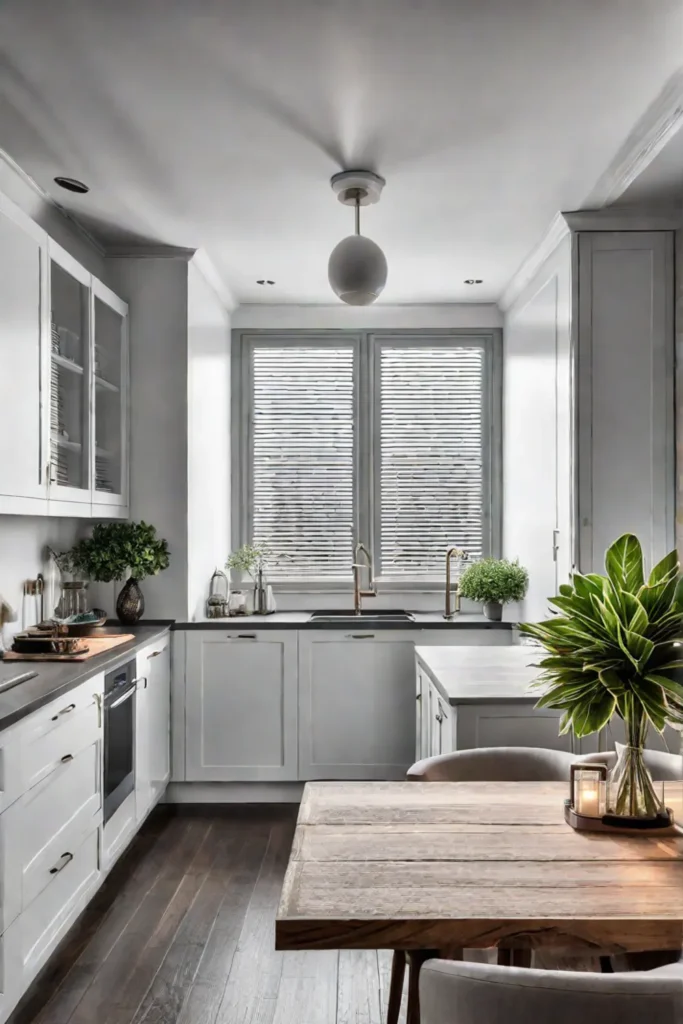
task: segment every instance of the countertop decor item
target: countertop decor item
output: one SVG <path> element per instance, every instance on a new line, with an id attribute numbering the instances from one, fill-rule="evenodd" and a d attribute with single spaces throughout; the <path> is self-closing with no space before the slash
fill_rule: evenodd
<path id="1" fill-rule="evenodd" d="M 522 600 L 528 590 L 528 571 L 517 562 L 504 559 L 485 558 L 468 566 L 460 577 L 459 586 L 460 595 L 465 598 L 483 604 L 486 617 L 494 621 L 501 621 L 503 604 Z"/>
<path id="2" fill-rule="evenodd" d="M 75 564 L 86 573 L 89 579 L 100 582 L 117 581 L 128 578 L 117 600 L 116 610 L 120 621 L 128 626 L 137 623 L 144 611 L 144 598 L 139 586 L 140 581 L 167 568 L 169 564 L 169 553 L 167 541 L 157 537 L 155 527 L 142 521 L 98 523 L 94 527 L 91 537 L 78 542 L 70 552 Z"/>
<path id="3" fill-rule="evenodd" d="M 614 715 L 623 720 L 628 743 L 617 746 L 617 762 L 607 783 L 607 815 L 619 817 L 620 828 L 643 828 L 643 819 L 671 825 L 671 817 L 657 793 L 643 759 L 643 750 L 650 725 L 661 733 L 667 724 L 679 729 L 683 722 L 683 685 L 676 679 L 683 664 L 680 642 L 683 631 L 683 588 L 677 551 L 664 556 L 645 580 L 641 545 L 635 535 L 624 534 L 608 549 L 605 559 L 606 575 L 574 573 L 571 584 L 561 585 L 559 595 L 549 601 L 563 614 L 540 623 L 522 623 L 520 631 L 539 640 L 548 654 L 537 665 L 543 672 L 535 686 L 545 689 L 536 706 L 562 710 L 561 734 L 571 731 L 579 738 L 601 731 Z"/>
<path id="4" fill-rule="evenodd" d="M 360 207 L 370 205 L 378 202 L 386 181 L 378 175 L 369 171 L 344 171 L 333 176 L 330 183 L 333 190 L 342 204 L 355 207 L 355 233 L 342 239 L 333 250 L 329 258 L 328 277 L 331 288 L 343 302 L 353 305 L 368 305 L 375 301 L 386 285 L 388 268 L 386 258 L 381 248 L 373 241 L 360 233 Z"/>
<path id="5" fill-rule="evenodd" d="M 216 569 L 211 577 L 207 602 L 206 611 L 207 618 L 220 618 L 227 617 L 229 613 L 228 603 L 229 593 L 229 586 L 227 576 L 223 571 Z"/>

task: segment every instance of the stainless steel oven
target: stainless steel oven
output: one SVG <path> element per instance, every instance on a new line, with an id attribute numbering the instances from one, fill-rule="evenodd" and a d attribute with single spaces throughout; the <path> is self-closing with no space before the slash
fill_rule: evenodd
<path id="1" fill-rule="evenodd" d="M 135 697 L 136 687 L 134 659 L 105 675 L 103 728 L 104 736 L 103 779 L 103 818 L 105 825 L 135 786 Z"/>

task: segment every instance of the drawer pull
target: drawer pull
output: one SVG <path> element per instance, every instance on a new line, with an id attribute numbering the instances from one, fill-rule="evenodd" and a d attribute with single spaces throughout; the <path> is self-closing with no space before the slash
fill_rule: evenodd
<path id="1" fill-rule="evenodd" d="M 146 675 L 141 677 L 138 677 L 134 679 L 131 685 L 135 685 L 139 687 L 143 683 L 142 688 L 146 690 L 148 683 Z"/>
<path id="2" fill-rule="evenodd" d="M 435 720 L 440 724 L 443 720 L 444 717 L 442 713 L 438 712 L 435 716 Z"/>
<path id="3" fill-rule="evenodd" d="M 98 717 L 98 729 L 102 727 L 102 703 L 103 699 L 102 694 L 96 692 L 93 696 L 97 707 Z"/>
<path id="4" fill-rule="evenodd" d="M 51 721 L 57 721 L 59 717 L 68 713 L 72 711 L 76 708 L 76 704 L 72 703 L 66 707 L 61 710 L 58 714 L 52 717 Z"/>
<path id="5" fill-rule="evenodd" d="M 232 634 L 227 637 L 230 640 L 238 639 L 243 640 L 257 640 L 256 634 Z"/>
<path id="6" fill-rule="evenodd" d="M 347 634 L 346 637 L 348 639 L 356 639 L 360 640 L 369 639 L 374 639 L 374 634 Z"/>
<path id="7" fill-rule="evenodd" d="M 54 875 L 60 872 L 66 867 L 69 862 L 73 860 L 73 853 L 67 852 L 62 854 L 60 858 L 61 863 L 56 866 L 51 868 L 49 872 L 50 874 Z"/>
<path id="8" fill-rule="evenodd" d="M 162 650 L 158 650 L 160 651 L 155 651 L 148 655 L 148 659 L 151 659 L 161 655 L 161 654 L 165 652 Z"/>
<path id="9" fill-rule="evenodd" d="M 70 754 L 65 754 L 67 755 L 62 756 L 60 760 L 64 764 L 69 762 L 73 760 L 74 759 L 74 755 Z"/>

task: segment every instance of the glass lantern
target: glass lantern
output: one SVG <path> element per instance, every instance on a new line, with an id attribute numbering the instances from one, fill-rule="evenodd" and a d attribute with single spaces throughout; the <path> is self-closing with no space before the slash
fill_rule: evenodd
<path id="1" fill-rule="evenodd" d="M 606 813 L 607 767 L 602 764 L 571 765 L 570 802 L 576 814 L 588 817 L 600 818 Z"/>

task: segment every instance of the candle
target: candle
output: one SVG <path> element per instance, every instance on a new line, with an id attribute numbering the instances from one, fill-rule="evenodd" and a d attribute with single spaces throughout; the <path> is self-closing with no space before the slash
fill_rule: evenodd
<path id="1" fill-rule="evenodd" d="M 579 814 L 592 817 L 600 817 L 605 813 L 606 789 L 604 777 L 606 770 L 602 769 L 585 768 L 576 770 L 573 775 L 574 794 L 573 792 L 575 811 Z"/>

